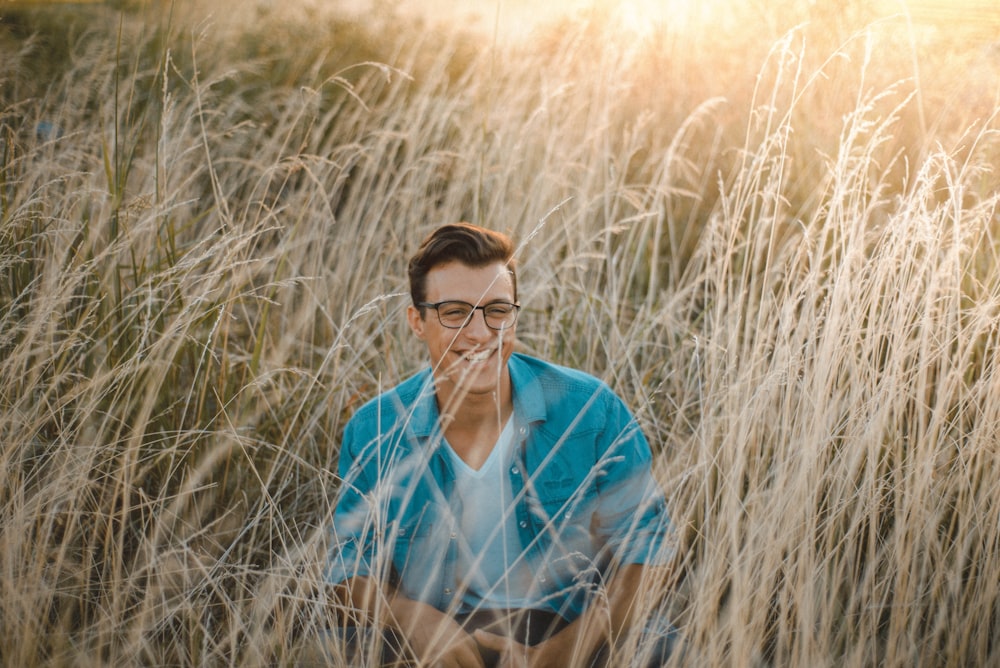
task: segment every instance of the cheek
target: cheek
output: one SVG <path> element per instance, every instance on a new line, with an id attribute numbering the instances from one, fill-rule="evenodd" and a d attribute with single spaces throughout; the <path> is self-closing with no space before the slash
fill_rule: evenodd
<path id="1" fill-rule="evenodd" d="M 499 344 L 504 354 L 509 355 L 513 350 L 515 346 L 515 337 L 513 332 L 504 332 L 499 338 Z"/>
<path id="2" fill-rule="evenodd" d="M 429 347 L 442 355 L 448 352 L 453 346 L 455 342 L 455 336 L 449 333 L 437 332 L 438 333 L 430 332 L 425 339 Z"/>

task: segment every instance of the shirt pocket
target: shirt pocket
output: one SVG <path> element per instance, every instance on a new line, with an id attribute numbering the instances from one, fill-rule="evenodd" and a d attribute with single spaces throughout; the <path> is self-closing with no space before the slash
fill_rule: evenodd
<path id="1" fill-rule="evenodd" d="M 435 522 L 427 517 L 417 518 L 405 517 L 392 528 L 392 564 L 395 583 L 413 598 L 423 600 L 427 598 L 429 592 L 439 588 L 437 580 L 440 579 L 444 556 L 443 543 L 435 534 L 438 529 Z"/>
<path id="2" fill-rule="evenodd" d="M 538 508 L 535 520 L 540 535 L 541 561 L 547 574 L 557 590 L 568 591 L 580 587 L 586 588 L 600 570 L 598 562 L 601 547 L 596 544 L 592 523 L 597 489 L 577 479 L 563 478 L 540 480 L 536 487 L 538 496 L 537 503 Z"/>
<path id="3" fill-rule="evenodd" d="M 534 487 L 536 497 L 533 504 L 532 513 L 538 530 L 549 534 L 550 542 L 563 546 L 565 551 L 579 550 L 590 551 L 591 533 L 591 521 L 597 495 L 596 487 L 585 480 L 581 481 L 578 477 L 563 475 L 540 475 Z"/>

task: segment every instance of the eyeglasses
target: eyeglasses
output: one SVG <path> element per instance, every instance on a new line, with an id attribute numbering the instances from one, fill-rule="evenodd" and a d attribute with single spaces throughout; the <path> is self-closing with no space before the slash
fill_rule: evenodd
<path id="1" fill-rule="evenodd" d="M 495 330 L 504 330 L 512 327 L 516 322 L 520 305 L 507 302 L 494 302 L 481 306 L 477 306 L 461 301 L 444 301 L 436 303 L 421 302 L 415 305 L 421 308 L 430 308 L 436 310 L 440 324 L 446 328 L 459 329 L 463 328 L 469 324 L 476 310 L 481 310 L 488 327 Z"/>

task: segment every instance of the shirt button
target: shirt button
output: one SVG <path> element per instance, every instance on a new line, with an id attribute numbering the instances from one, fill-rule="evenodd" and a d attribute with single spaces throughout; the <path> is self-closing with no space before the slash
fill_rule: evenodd
<path id="1" fill-rule="evenodd" d="M 457 535 L 458 534 L 454 531 L 452 531 L 450 535 L 450 537 L 452 540 L 456 539 Z"/>
<path id="2" fill-rule="evenodd" d="M 520 435 L 523 436 L 527 434 L 527 430 L 525 426 L 524 428 L 523 426 L 518 429 Z"/>
<path id="3" fill-rule="evenodd" d="M 447 596 L 451 596 L 452 592 L 453 591 L 449 588 L 445 588 L 444 590 L 444 594 Z"/>
<path id="4" fill-rule="evenodd" d="M 515 466 L 514 465 L 511 469 L 511 473 L 516 476 L 520 475 L 520 472 L 519 467 Z"/>
<path id="5" fill-rule="evenodd" d="M 519 526 L 522 528 L 527 528 L 527 523 L 524 519 L 519 522 Z"/>

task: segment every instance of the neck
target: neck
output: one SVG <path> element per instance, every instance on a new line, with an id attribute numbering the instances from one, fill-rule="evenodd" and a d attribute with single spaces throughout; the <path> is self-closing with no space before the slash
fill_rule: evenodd
<path id="1" fill-rule="evenodd" d="M 488 458 L 494 447 L 506 422 L 513 412 L 512 396 L 508 386 L 508 391 L 499 393 L 477 394 L 466 393 L 465 396 L 455 397 L 459 390 L 450 393 L 438 391 L 438 399 L 444 436 L 455 453 L 471 467 L 478 470 Z"/>

